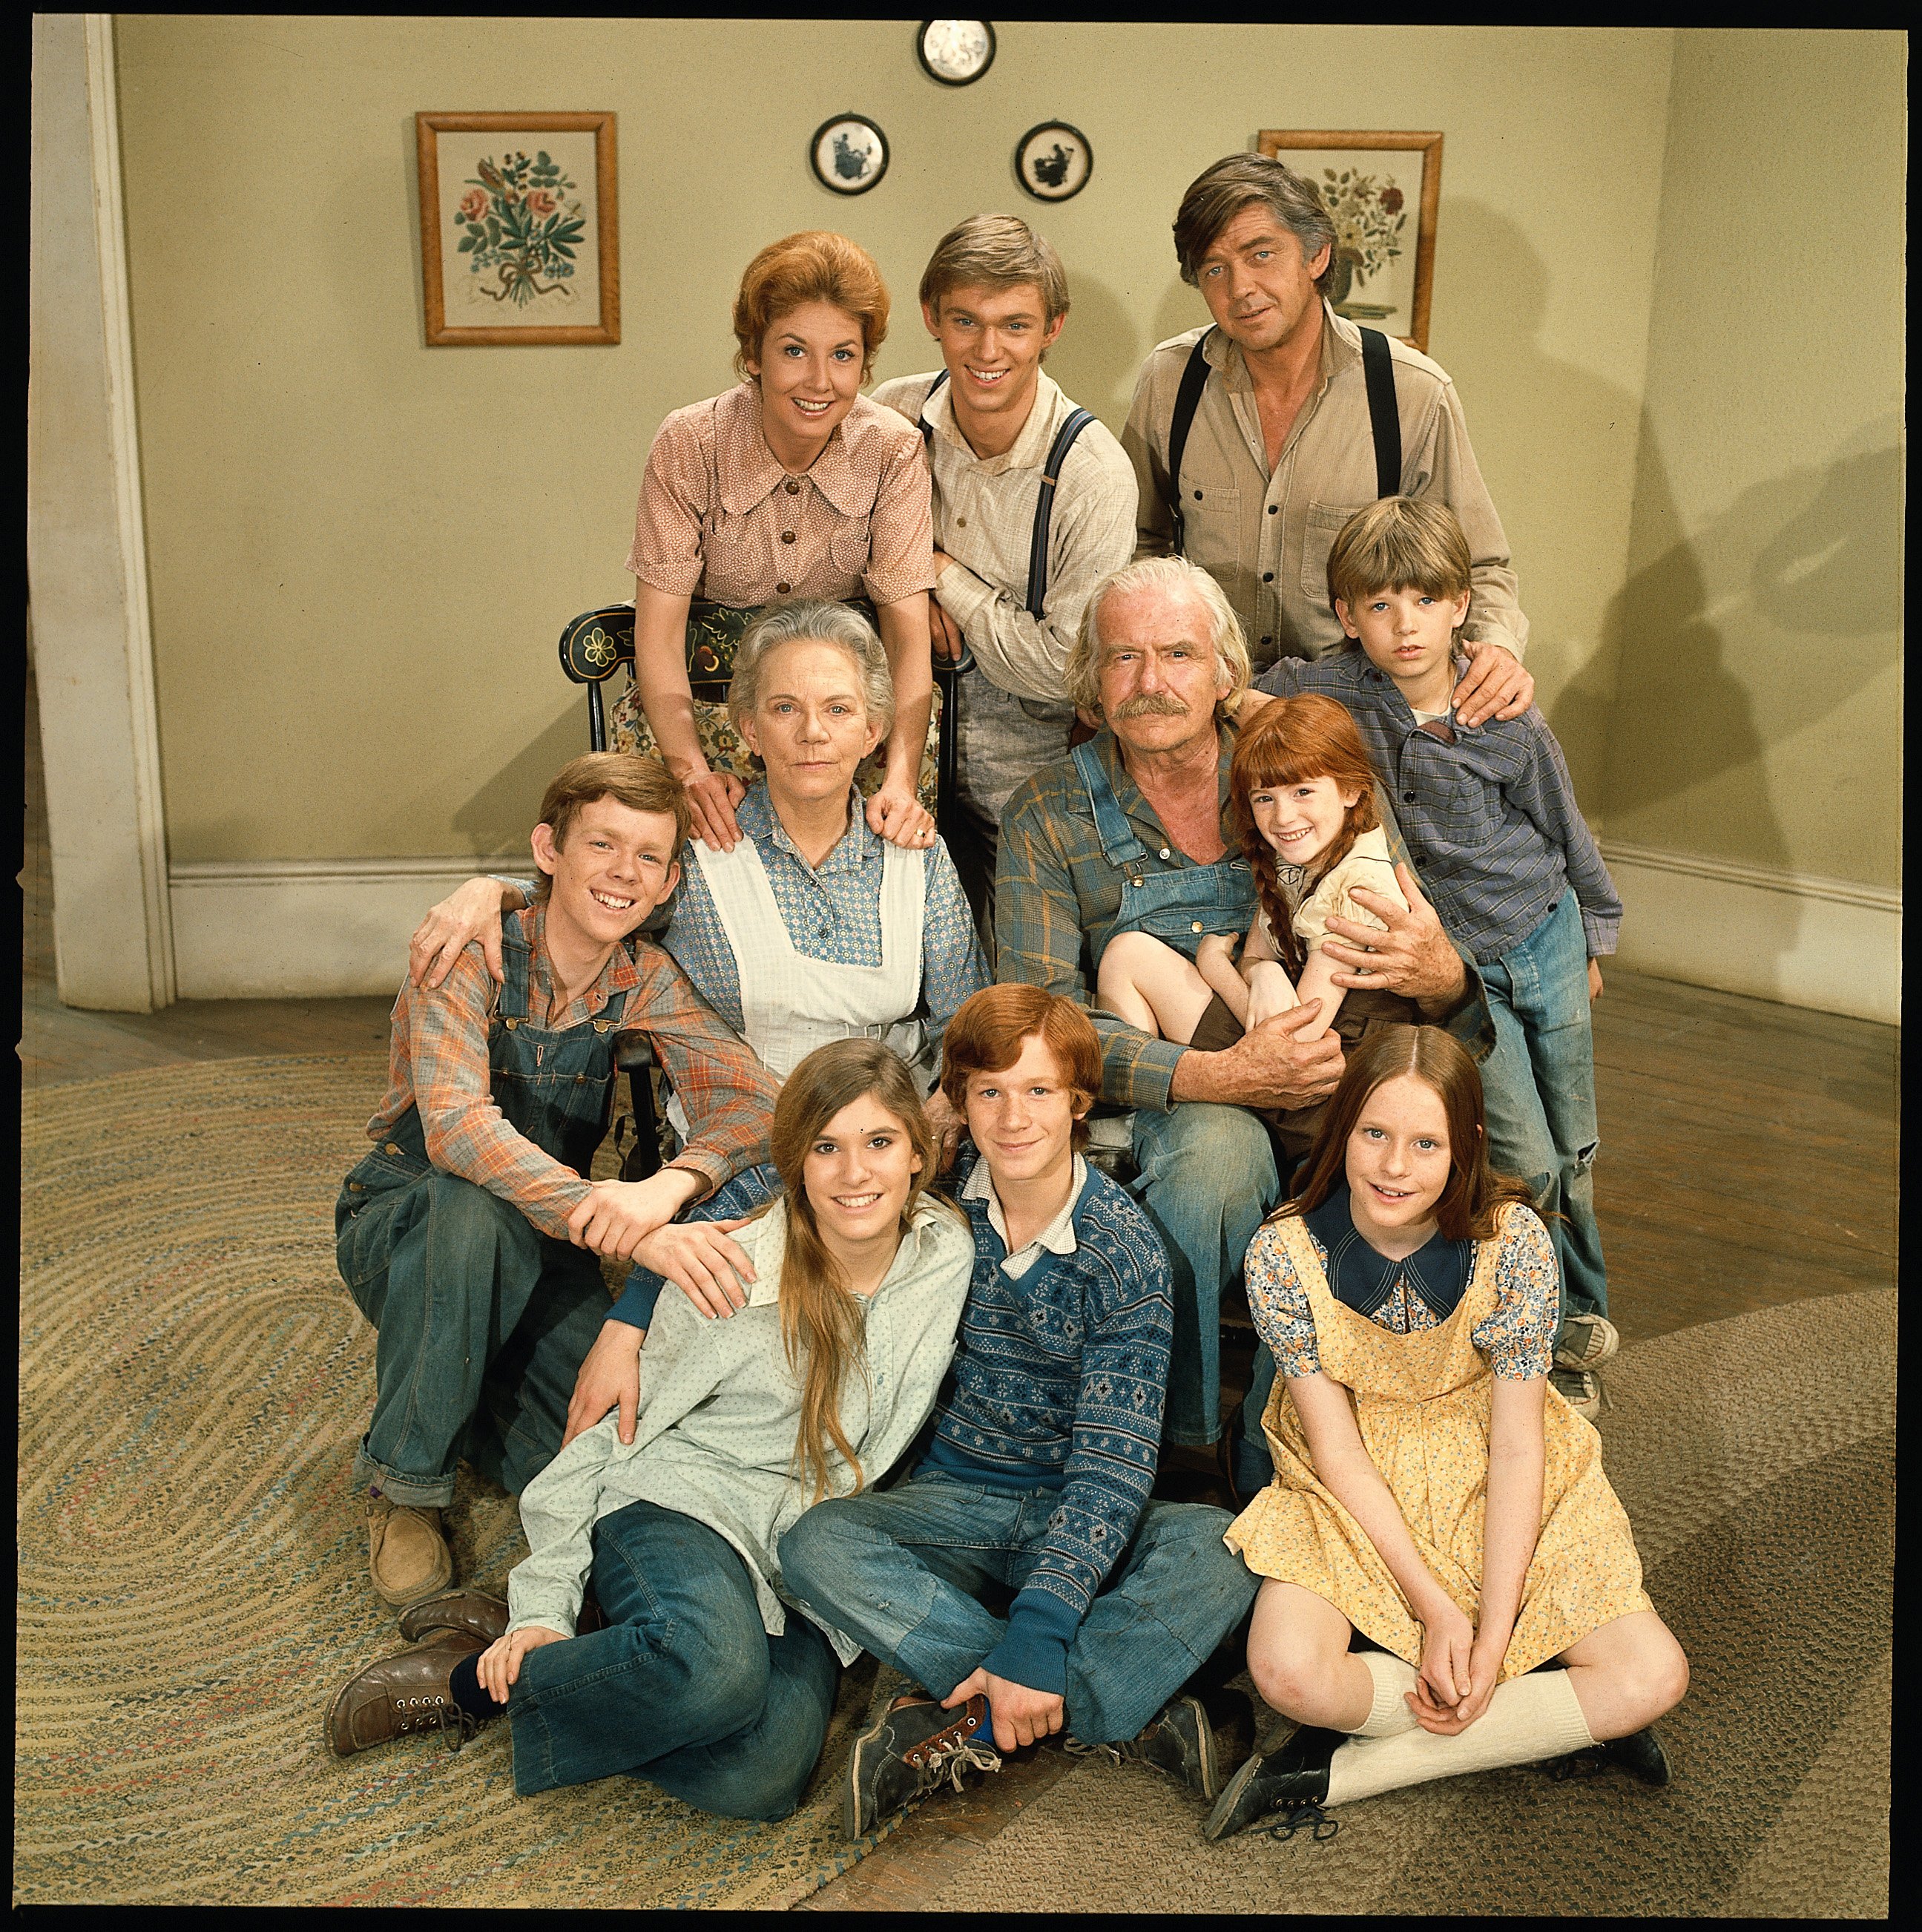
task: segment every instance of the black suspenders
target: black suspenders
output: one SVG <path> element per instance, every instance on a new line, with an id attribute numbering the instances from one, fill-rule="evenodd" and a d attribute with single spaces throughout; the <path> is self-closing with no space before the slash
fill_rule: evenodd
<path id="1" fill-rule="evenodd" d="M 1063 422 L 1047 454 L 1036 503 L 1031 540 L 1024 608 L 1038 620 L 1042 616 L 1048 575 L 1049 535 L 1052 507 L 1063 464 L 1079 434 L 1095 418 L 1092 411 L 1077 406 Z M 947 382 L 949 372 L 944 368 L 936 375 L 922 406 Z M 918 422 L 925 442 L 931 449 L 932 427 L 923 416 Z"/>
<path id="2" fill-rule="evenodd" d="M 1389 340 L 1382 332 L 1363 327 L 1360 331 L 1378 497 L 1399 494 L 1402 462 L 1401 434 Z M 1167 504 L 1173 526 L 1174 554 L 1184 554 L 1184 520 L 1180 487 L 1180 469 L 1186 444 L 1210 371 L 1204 349 L 1215 331 L 1212 326 L 1195 344 L 1184 368 L 1170 423 L 1167 459 L 1169 495 Z"/>

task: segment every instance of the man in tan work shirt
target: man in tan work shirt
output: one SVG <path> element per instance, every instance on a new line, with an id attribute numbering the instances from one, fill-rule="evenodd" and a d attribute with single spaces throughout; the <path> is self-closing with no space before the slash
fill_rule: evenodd
<path id="1" fill-rule="evenodd" d="M 1133 470 L 1112 433 L 1065 395 L 1040 365 L 1066 319 L 1067 278 L 1053 247 L 1014 215 L 984 213 L 964 219 L 939 241 L 919 287 L 924 320 L 942 351 L 943 369 L 881 384 L 873 398 L 921 424 L 931 471 L 936 581 L 930 612 L 934 651 L 952 661 L 971 650 L 975 667 L 958 684 L 957 788 L 961 811 L 948 837 L 968 896 L 988 930 L 999 818 L 1012 790 L 1036 770 L 1065 755 L 1075 717 L 1063 682 L 1063 668 L 1093 586 L 1129 559 L 1136 523 Z"/>
<path id="2" fill-rule="evenodd" d="M 1333 260 L 1334 228 L 1313 188 L 1278 160 L 1241 153 L 1213 164 L 1187 189 L 1174 226 L 1182 278 L 1201 289 L 1214 322 L 1159 344 L 1143 365 L 1122 440 L 1138 482 L 1136 556 L 1168 555 L 1178 547 L 1171 500 L 1179 496 L 1181 552 L 1219 582 L 1244 628 L 1257 672 L 1283 656 L 1312 659 L 1342 646 L 1345 636 L 1330 605 L 1325 566 L 1335 536 L 1351 514 L 1380 494 L 1360 330 L 1323 298 Z M 1528 636 L 1504 534 L 1477 464 L 1453 383 L 1438 364 L 1397 340 L 1388 343 L 1400 434 L 1400 494 L 1440 496 L 1459 517 L 1471 545 L 1473 602 L 1461 638 L 1471 662 L 1456 692 L 1456 721 L 1465 727 L 1519 716 L 1532 699 L 1534 681 L 1520 664 Z M 1180 458 L 1180 478 L 1168 475 L 1170 430 L 1185 368 L 1202 338 L 1208 373 Z"/>

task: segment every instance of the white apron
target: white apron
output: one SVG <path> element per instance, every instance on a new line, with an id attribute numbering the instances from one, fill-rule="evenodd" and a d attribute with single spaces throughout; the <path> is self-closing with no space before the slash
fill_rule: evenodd
<path id="1" fill-rule="evenodd" d="M 793 947 L 754 842 L 743 836 L 731 852 L 717 851 L 694 839 L 685 845 L 703 874 L 736 964 L 745 1042 L 772 1072 L 783 1080 L 808 1053 L 833 1040 L 856 1036 L 881 1039 L 907 1063 L 922 1094 L 931 1091 L 938 1072 L 923 1022 L 911 1016 L 920 1000 L 928 853 L 883 844 L 884 868 L 879 905 L 883 962 L 877 967 L 854 966 L 809 958 Z M 687 1130 L 676 1096 L 668 1113 L 685 1139 Z"/>

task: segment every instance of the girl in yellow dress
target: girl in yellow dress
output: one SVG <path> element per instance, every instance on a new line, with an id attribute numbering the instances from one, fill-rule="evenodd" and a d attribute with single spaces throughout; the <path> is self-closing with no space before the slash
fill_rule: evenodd
<path id="1" fill-rule="evenodd" d="M 1252 1756 L 1222 1793 L 1204 1828 L 1216 1840 L 1281 1805 L 1342 1803 L 1438 1777 L 1559 1756 L 1594 1747 L 1651 1784 L 1667 1783 L 1668 1764 L 1648 1725 L 1681 1700 L 1689 1678 L 1684 1654 L 1649 1603 L 1627 1516 L 1602 1472 L 1600 1435 L 1548 1383 L 1559 1300 L 1554 1249 L 1521 1184 L 1497 1176 L 1487 1165 L 1480 1078 L 1465 1049 L 1440 1029 L 1391 1024 L 1358 1043 L 1330 1102 L 1300 1192 L 1257 1232 L 1245 1263 L 1251 1310 L 1281 1372 L 1263 1420 L 1277 1473 L 1225 1534 L 1263 1582 L 1249 1636 L 1249 1669 L 1264 1700 L 1302 1726 L 1280 1750 Z M 1355 1630 L 1379 1648 L 1351 1652 Z"/>

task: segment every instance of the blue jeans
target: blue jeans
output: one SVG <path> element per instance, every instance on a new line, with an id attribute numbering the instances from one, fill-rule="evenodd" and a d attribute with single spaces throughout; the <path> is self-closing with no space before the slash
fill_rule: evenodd
<path id="1" fill-rule="evenodd" d="M 377 1484 L 397 1503 L 439 1507 L 452 1501 L 456 1463 L 464 1455 L 478 1472 L 516 1494 L 559 1452 L 576 1374 L 608 1312 L 609 1298 L 593 1253 L 538 1233 L 514 1208 L 474 1183 L 427 1165 L 424 1156 L 376 1150 L 352 1170 L 337 1211 L 337 1254 L 341 1274 L 358 1306 L 377 1330 L 374 1417 L 355 1459 L 354 1482 Z"/>
<path id="2" fill-rule="evenodd" d="M 999 1643 L 1008 1626 L 981 1599 L 1012 1600 L 1031 1571 L 1061 1498 L 1051 1490 L 1007 1493 L 927 1474 L 891 1490 L 823 1502 L 806 1512 L 781 1539 L 779 1556 L 787 1592 L 940 1698 L 950 1694 Z M 1151 1502 L 1068 1650 L 1066 1726 L 1085 1743 L 1116 1742 L 1135 1737 L 1206 1660 L 1252 1602 L 1258 1581 L 1221 1540 L 1231 1516 L 1211 1507 Z"/>
<path id="3" fill-rule="evenodd" d="M 1273 1150 L 1264 1121 L 1246 1108 L 1213 1103 L 1182 1102 L 1165 1112 L 1142 1108 L 1134 1114 L 1133 1154 L 1140 1173 L 1130 1187 L 1162 1237 L 1173 1275 L 1174 1330 L 1163 1439 L 1186 1446 L 1213 1444 L 1220 1435 L 1219 1315 L 1224 1286 L 1240 1276 L 1246 1251 L 1258 1227 L 1282 1197 Z"/>
<path id="4" fill-rule="evenodd" d="M 1517 947 L 1479 968 L 1495 1028 L 1496 1046 L 1482 1069 L 1491 1162 L 1528 1182 L 1543 1211 L 1564 1217 L 1547 1220 L 1561 1273 L 1562 1315 L 1607 1312 L 1606 1274 L 1594 1208 L 1592 1171 L 1599 1142 L 1585 939 L 1576 894 L 1568 889 L 1549 917 Z"/>
<path id="5" fill-rule="evenodd" d="M 819 1759 L 838 1689 L 838 1662 L 821 1630 L 791 1611 L 781 1636 L 766 1634 L 745 1562 L 719 1534 L 691 1518 L 642 1500 L 602 1518 L 594 1527 L 593 1586 L 607 1627 L 526 1653 L 508 1702 L 516 1791 L 521 1796 L 619 1774 L 643 1778 L 698 1810 L 724 1816 L 771 1821 L 793 1812 Z"/>

